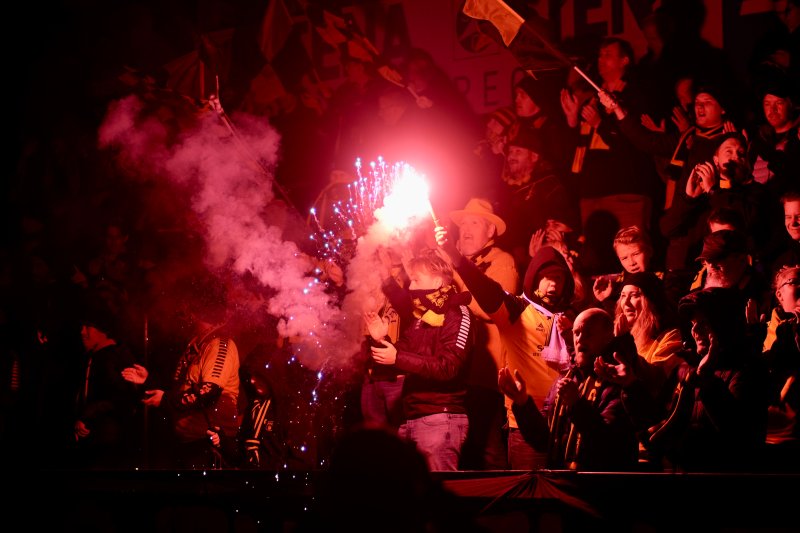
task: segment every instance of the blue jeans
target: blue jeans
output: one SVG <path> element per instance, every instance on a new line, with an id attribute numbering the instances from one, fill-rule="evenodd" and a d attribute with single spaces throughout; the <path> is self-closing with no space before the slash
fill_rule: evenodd
<path id="1" fill-rule="evenodd" d="M 365 425 L 386 427 L 396 430 L 403 421 L 402 412 L 402 402 L 401 398 L 404 376 L 398 376 L 395 381 L 365 380 L 362 386 L 360 399 L 362 415 Z"/>
<path id="2" fill-rule="evenodd" d="M 468 419 L 466 414 L 439 413 L 408 420 L 399 427 L 398 437 L 414 442 L 419 450 L 425 457 L 431 471 L 458 471 L 461 448 L 466 439 L 469 425 Z"/>
<path id="3" fill-rule="evenodd" d="M 508 439 L 508 454 L 510 469 L 515 470 L 523 470 L 528 471 L 547 468 L 547 453 L 537 451 L 529 444 L 524 439 L 518 428 L 509 428 Z"/>

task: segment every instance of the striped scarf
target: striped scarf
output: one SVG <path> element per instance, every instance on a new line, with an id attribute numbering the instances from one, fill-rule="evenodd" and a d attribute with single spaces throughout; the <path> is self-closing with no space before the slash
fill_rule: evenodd
<path id="1" fill-rule="evenodd" d="M 456 294 L 457 290 L 455 284 L 451 284 L 435 290 L 413 290 L 409 291 L 411 295 L 414 317 L 432 326 L 441 327 L 444 321 L 444 312 L 448 298 Z"/>

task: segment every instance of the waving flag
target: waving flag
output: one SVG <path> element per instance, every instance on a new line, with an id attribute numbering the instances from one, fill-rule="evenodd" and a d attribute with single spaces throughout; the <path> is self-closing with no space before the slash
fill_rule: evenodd
<path id="1" fill-rule="evenodd" d="M 492 23 L 500 33 L 503 41 L 506 46 L 510 46 L 511 42 L 514 40 L 525 21 L 502 0 L 467 0 L 463 8 L 463 13 L 472 18 L 486 20 Z"/>
<path id="2" fill-rule="evenodd" d="M 550 30 L 546 20 L 537 16 L 523 17 L 502 0 L 466 0 L 462 10 L 464 14 L 473 18 L 490 22 L 499 33 L 502 41 L 519 63 L 525 69 L 533 76 L 534 71 L 550 70 L 567 67 L 573 69 L 590 83 L 597 91 L 601 90 L 587 75 L 580 70 L 568 56 L 552 44 L 548 36 Z"/>

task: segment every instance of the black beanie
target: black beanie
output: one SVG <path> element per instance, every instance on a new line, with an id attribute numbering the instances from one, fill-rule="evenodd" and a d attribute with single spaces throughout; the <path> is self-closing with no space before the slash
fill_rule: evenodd
<path id="1" fill-rule="evenodd" d="M 651 272 L 641 272 L 633 273 L 625 272 L 623 276 L 622 285 L 631 285 L 639 288 L 647 299 L 656 305 L 659 311 L 664 312 L 663 306 L 666 300 L 666 294 L 662 280 L 655 274 Z"/>
<path id="2" fill-rule="evenodd" d="M 91 326 L 104 333 L 111 338 L 115 337 L 117 329 L 117 322 L 116 317 L 107 304 L 98 299 L 92 298 L 82 304 L 79 313 L 79 321 L 81 325 Z"/>
<path id="3" fill-rule="evenodd" d="M 695 96 L 696 96 L 702 93 L 708 94 L 714 98 L 720 106 L 726 115 L 731 115 L 732 111 L 729 107 L 730 103 L 729 100 L 724 91 L 719 85 L 711 83 L 707 83 L 697 87 L 695 91 Z"/>
<path id="4" fill-rule="evenodd" d="M 539 104 L 540 95 L 536 94 L 539 92 L 537 85 L 537 81 L 529 76 L 525 76 L 516 83 L 515 88 L 519 88 L 529 96 L 535 103 Z"/>

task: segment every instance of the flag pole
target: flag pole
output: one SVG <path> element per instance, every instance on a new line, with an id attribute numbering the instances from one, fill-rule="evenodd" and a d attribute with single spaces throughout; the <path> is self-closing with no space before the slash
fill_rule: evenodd
<path id="1" fill-rule="evenodd" d="M 209 100 L 210 107 L 215 111 L 229 131 L 239 147 L 251 160 L 262 173 L 267 176 L 272 178 L 272 185 L 278 192 L 289 207 L 302 216 L 301 212 L 293 202 L 285 188 L 272 175 L 261 161 L 257 154 L 250 149 L 250 148 L 240 136 L 232 121 L 223 108 L 218 95 L 212 95 Z"/>
<path id="2" fill-rule="evenodd" d="M 534 31 L 536 36 L 539 40 L 548 50 L 552 54 L 563 61 L 573 69 L 591 85 L 596 91 L 600 92 L 602 89 L 585 73 L 566 56 L 560 51 L 556 49 L 543 37 Z M 524 25 L 525 19 L 502 0 L 497 0 L 498 3 L 511 15 L 520 23 L 520 26 Z"/>
<path id="3" fill-rule="evenodd" d="M 598 92 L 602 91 L 602 88 L 597 85 L 594 81 L 579 68 L 575 65 L 572 65 L 572 68 L 581 76 Z"/>

